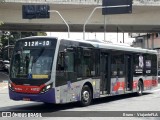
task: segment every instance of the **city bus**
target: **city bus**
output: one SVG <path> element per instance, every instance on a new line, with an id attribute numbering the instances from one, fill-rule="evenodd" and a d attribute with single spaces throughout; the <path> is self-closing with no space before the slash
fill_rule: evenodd
<path id="1" fill-rule="evenodd" d="M 61 39 L 54 37 L 45 37 L 40 36 L 38 37 L 29 37 L 20 39 L 16 42 L 13 53 L 11 61 L 10 69 L 9 92 L 10 99 L 14 100 L 33 101 L 42 102 L 48 104 L 48 103 L 61 104 L 72 102 L 79 102 L 82 106 L 86 106 L 90 105 L 94 98 L 98 98 L 110 96 L 126 94 L 132 93 L 136 93 L 141 96 L 145 90 L 150 90 L 158 85 L 157 74 L 157 51 L 139 48 L 135 48 L 130 46 L 118 45 L 110 43 L 106 43 L 102 41 L 94 40 L 81 40 Z"/>

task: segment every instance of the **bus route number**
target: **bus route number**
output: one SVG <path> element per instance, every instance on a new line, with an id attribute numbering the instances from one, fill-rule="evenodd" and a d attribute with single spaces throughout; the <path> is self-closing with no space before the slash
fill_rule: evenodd
<path id="1" fill-rule="evenodd" d="M 50 46 L 50 41 L 30 41 L 28 42 L 24 42 L 24 46 Z"/>

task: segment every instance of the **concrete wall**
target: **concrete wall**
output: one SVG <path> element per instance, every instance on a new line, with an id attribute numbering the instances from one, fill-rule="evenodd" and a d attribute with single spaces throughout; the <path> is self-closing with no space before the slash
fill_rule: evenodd
<path id="1" fill-rule="evenodd" d="M 117 31 L 117 27 L 121 32 L 144 32 L 159 31 L 160 29 L 160 13 L 159 15 L 160 7 L 160 0 L 155 0 L 157 4 L 155 5 L 147 6 L 151 3 L 151 0 L 146 0 L 149 2 L 144 2 L 141 0 L 134 0 L 133 10 L 132 14 L 107 15 L 106 18 L 106 31 L 115 32 Z M 25 4 L 33 3 L 33 1 L 37 1 L 38 4 L 40 2 L 38 1 L 43 1 L 45 0 L 28 0 L 28 3 L 23 2 L 27 0 L 4 0 L 9 2 L 1 2 L 0 5 L 0 21 L 4 21 L 4 25 L 0 27 L 1 30 L 22 30 L 47 31 L 45 30 L 52 31 L 66 31 L 66 27 L 64 23 L 57 14 L 51 13 L 50 15 L 50 19 L 32 19 L 30 20 L 26 19 L 22 19 L 22 5 Z M 87 0 L 80 3 L 80 0 L 78 4 L 72 4 L 77 2 L 73 0 L 51 0 L 55 2 L 53 2 L 49 1 L 45 3 L 49 3 L 50 5 L 51 10 L 58 10 L 62 15 L 67 22 L 71 27 L 71 31 L 83 31 L 83 25 L 93 9 L 97 6 L 99 6 L 99 2 L 97 5 L 97 1 L 91 0 L 90 5 L 87 1 Z M 99 8 L 94 14 L 86 27 L 87 30 L 92 32 L 96 31 L 103 32 L 104 30 L 104 15 L 103 17 L 102 12 Z M 13 1 L 22 1 L 17 3 Z M 65 4 L 60 4 L 60 3 L 64 3 Z"/>
<path id="2" fill-rule="evenodd" d="M 159 49 L 160 47 L 160 34 L 158 33 L 149 33 L 151 34 L 146 35 L 148 34 L 144 35 L 143 35 L 135 37 L 135 40 L 137 41 L 135 41 L 133 46 L 138 47 L 146 48 L 149 49 L 153 49 L 151 48 L 155 49 Z"/>

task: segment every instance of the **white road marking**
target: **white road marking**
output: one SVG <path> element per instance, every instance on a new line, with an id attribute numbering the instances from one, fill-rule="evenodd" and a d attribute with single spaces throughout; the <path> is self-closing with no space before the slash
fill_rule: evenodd
<path id="1" fill-rule="evenodd" d="M 3 80 L 2 83 L 8 83 L 8 80 Z"/>
<path id="2" fill-rule="evenodd" d="M 3 86 L 5 87 L 0 88 L 0 91 L 8 88 L 8 86 Z"/>
<path id="3" fill-rule="evenodd" d="M 153 90 L 150 92 L 156 92 L 160 91 L 160 89 L 155 89 L 157 90 Z"/>
<path id="4" fill-rule="evenodd" d="M 2 80 L 4 81 L 0 83 L 0 91 L 5 89 L 8 88 L 8 81 L 4 80 Z"/>

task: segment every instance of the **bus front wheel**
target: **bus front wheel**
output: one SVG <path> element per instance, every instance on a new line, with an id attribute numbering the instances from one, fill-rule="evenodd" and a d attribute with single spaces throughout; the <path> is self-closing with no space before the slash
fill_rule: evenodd
<path id="1" fill-rule="evenodd" d="M 91 104 L 92 100 L 92 92 L 91 88 L 87 85 L 84 85 L 82 88 L 81 94 L 81 98 L 80 105 L 83 106 L 87 106 Z"/>

